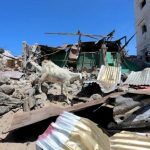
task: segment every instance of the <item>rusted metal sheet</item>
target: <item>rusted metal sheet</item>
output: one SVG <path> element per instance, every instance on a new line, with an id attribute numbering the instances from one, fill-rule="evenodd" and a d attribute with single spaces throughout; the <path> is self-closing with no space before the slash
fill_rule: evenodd
<path id="1" fill-rule="evenodd" d="M 121 67 L 105 66 L 103 65 L 101 68 L 99 73 L 98 76 L 97 80 L 99 81 L 101 88 L 101 89 L 104 93 L 108 93 L 115 90 L 117 86 L 118 83 L 120 83 L 121 75 Z"/>
<path id="2" fill-rule="evenodd" d="M 148 134 L 140 133 L 135 133 L 123 131 L 114 135 L 110 138 L 111 148 L 111 150 L 149 150 L 150 148 L 150 136 L 146 135 Z"/>
<path id="3" fill-rule="evenodd" d="M 17 71 L 0 71 L 0 77 L 3 76 L 8 77 L 14 79 L 20 79 L 24 73 Z"/>
<path id="4" fill-rule="evenodd" d="M 150 85 L 150 68 L 147 68 L 142 71 L 135 72 L 133 71 L 130 73 L 127 79 L 124 83 L 124 84 L 135 85 Z"/>
<path id="5" fill-rule="evenodd" d="M 124 94 L 124 92 L 115 92 L 117 93 L 113 93 L 106 96 L 101 99 L 95 101 L 91 101 L 84 103 L 76 104 L 72 106 L 66 107 L 59 107 L 56 105 L 52 104 L 46 107 L 42 108 L 41 109 L 28 112 L 16 113 L 13 118 L 12 125 L 11 123 L 11 128 L 8 130 L 11 131 L 28 125 L 33 124 L 40 121 L 47 119 L 51 117 L 57 116 L 64 111 L 75 112 L 80 110 L 85 109 L 89 107 L 105 103 L 106 100 L 110 97 L 112 97 Z"/>

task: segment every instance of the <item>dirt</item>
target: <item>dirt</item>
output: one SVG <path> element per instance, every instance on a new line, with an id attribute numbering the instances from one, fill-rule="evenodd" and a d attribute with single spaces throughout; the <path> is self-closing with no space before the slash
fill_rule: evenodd
<path id="1" fill-rule="evenodd" d="M 6 141 L 4 140 L 6 137 L 6 140 L 8 135 L 9 135 L 9 133 L 5 133 L 5 131 L 7 131 L 10 127 L 13 117 L 14 112 L 12 111 L 11 111 L 7 113 L 0 118 L 0 150 L 35 150 L 35 143 L 33 142 L 17 143 L 11 139 L 12 137 L 9 139 L 11 142 L 7 142 L 7 140 Z"/>
<path id="2" fill-rule="evenodd" d="M 0 150 L 36 150 L 35 145 L 35 143 L 33 142 L 31 143 L 0 143 Z"/>

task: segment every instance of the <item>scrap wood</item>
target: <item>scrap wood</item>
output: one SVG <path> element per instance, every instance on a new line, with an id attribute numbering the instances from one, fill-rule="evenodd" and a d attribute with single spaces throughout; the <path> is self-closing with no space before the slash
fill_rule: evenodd
<path id="1" fill-rule="evenodd" d="M 114 96 L 122 95 L 126 93 L 122 92 L 117 92 L 108 95 L 99 100 L 86 102 L 87 103 L 82 103 L 71 106 L 65 108 L 61 107 L 59 107 L 55 105 L 54 104 L 38 110 L 27 112 L 20 113 L 16 113 L 13 118 L 13 120 L 10 129 L 9 128 L 8 132 L 19 128 L 24 127 L 28 125 L 30 125 L 43 120 L 47 119 L 51 117 L 57 116 L 64 111 L 76 112 L 77 111 L 88 108 L 89 107 L 105 103 L 108 98 Z"/>
<path id="2" fill-rule="evenodd" d="M 140 89 L 136 90 L 132 89 L 127 90 L 129 91 L 125 91 L 128 93 L 136 94 L 140 94 L 143 95 L 141 94 L 146 95 L 150 95 L 150 90 L 148 89 Z"/>
<path id="3" fill-rule="evenodd" d="M 9 130 L 10 131 L 26 126 L 32 124 L 46 119 L 50 117 L 56 116 L 61 113 L 64 109 L 60 107 L 56 107 L 55 105 L 51 105 L 50 107 L 47 107 L 33 111 L 28 112 L 18 113 L 14 114 L 13 120 L 12 121 L 11 126 Z"/>

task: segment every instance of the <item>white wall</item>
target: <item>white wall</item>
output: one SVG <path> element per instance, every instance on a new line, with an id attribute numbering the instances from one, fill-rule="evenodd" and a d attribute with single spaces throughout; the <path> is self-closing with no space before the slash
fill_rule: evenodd
<path id="1" fill-rule="evenodd" d="M 136 35 L 137 45 L 137 54 L 139 57 L 142 56 L 144 61 L 144 57 L 145 53 L 144 49 L 147 49 L 150 53 L 150 0 L 146 0 L 146 4 L 142 9 L 141 6 L 141 1 L 143 0 L 134 0 L 135 11 L 135 15 L 136 23 L 135 21 L 136 26 L 137 36 Z M 142 27 L 144 23 L 147 27 L 147 32 L 143 34 L 142 33 Z"/>

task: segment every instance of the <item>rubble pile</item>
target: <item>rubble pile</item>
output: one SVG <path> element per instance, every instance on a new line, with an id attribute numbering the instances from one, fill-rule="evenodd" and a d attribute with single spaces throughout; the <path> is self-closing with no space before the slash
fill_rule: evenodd
<path id="1" fill-rule="evenodd" d="M 68 103 L 66 95 L 61 93 L 61 88 L 60 83 L 53 83 L 43 82 L 41 87 L 42 93 L 39 90 L 39 81 L 41 74 L 40 69 L 41 71 L 41 66 L 35 62 L 31 62 L 32 67 L 34 71 L 28 70 L 25 71 L 24 69 L 18 66 L 18 69 L 11 67 L 13 65 L 7 65 L 6 61 L 1 70 L 0 87 L 0 116 L 12 110 L 17 108 L 23 111 L 27 112 L 39 109 L 47 106 L 51 103 L 57 104 L 60 106 L 67 106 L 78 103 L 83 102 L 88 102 L 92 100 L 99 100 L 106 96 L 111 92 L 123 91 L 124 93 L 118 97 L 110 98 L 106 103 L 113 108 L 114 120 L 114 124 L 110 123 L 109 128 L 120 128 L 126 119 L 136 111 L 139 109 L 144 108 L 147 103 L 144 105 L 143 101 L 141 101 L 142 95 L 135 94 L 134 89 L 132 84 L 130 87 L 129 82 L 134 80 L 128 78 L 122 83 L 121 78 L 120 72 L 117 68 L 109 67 L 102 66 L 100 70 L 95 68 L 92 72 L 88 72 L 84 70 L 82 72 L 82 82 L 77 80 L 67 85 L 68 98 L 70 103 Z M 133 93 L 136 95 L 129 95 L 125 93 Z M 132 72 L 129 77 L 134 76 Z M 5 72 L 9 70 L 9 74 Z M 148 68 L 145 72 L 148 73 Z M 133 97 L 138 96 L 138 99 Z M 110 79 L 109 72 L 111 76 Z M 15 71 L 19 70 L 21 71 Z M 117 76 L 117 78 L 114 77 Z"/>
<path id="2" fill-rule="evenodd" d="M 41 107 L 45 105 L 44 103 L 48 100 L 52 102 L 53 101 L 54 102 L 55 101 L 64 102 L 65 97 L 60 94 L 60 86 L 58 83 L 52 84 L 43 83 L 42 86 L 42 93 L 39 93 L 38 85 L 35 83 L 38 77 L 37 77 L 36 73 L 32 73 L 31 75 L 24 74 L 21 78 L 17 80 L 15 79 L 10 78 L 6 76 L 1 76 L 0 81 L 0 115 L 2 115 L 12 109 L 19 108 L 23 109 L 24 111 L 28 111 L 32 109 L 37 109 L 35 108 Z M 81 87 L 79 81 L 75 81 L 73 84 L 69 85 L 69 91 L 68 91 L 71 95 L 71 96 L 75 95 L 80 91 Z"/>
<path id="3" fill-rule="evenodd" d="M 7 128 L 8 132 L 45 120 L 49 118 L 58 116 L 64 111 L 76 112 L 85 111 L 86 116 L 92 119 L 91 116 L 93 116 L 99 120 L 98 122 L 104 121 L 105 126 L 99 122 L 99 126 L 101 126 L 110 132 L 115 132 L 119 130 L 128 130 L 126 129 L 135 130 L 142 129 L 147 130 L 150 126 L 150 101 L 149 97 L 150 93 L 150 77 L 150 69 L 148 68 L 138 72 L 134 70 L 132 71 L 128 68 L 124 68 L 120 65 L 126 65 L 121 63 L 127 61 L 123 56 L 122 50 L 120 53 L 117 41 L 114 42 L 106 41 L 105 46 L 103 40 L 96 43 L 81 43 L 82 50 L 79 56 L 76 50 L 73 54 L 73 49 L 76 45 L 67 45 L 63 47 L 58 47 L 56 48 L 39 45 L 28 46 L 25 42 L 23 44 L 24 52 L 22 57 L 15 57 L 7 52 L 0 50 L 0 119 L 7 118 L 7 114 L 13 115 L 9 129 Z M 109 117 L 111 121 L 106 117 L 103 117 L 109 115 L 105 109 L 109 109 L 111 113 Z M 104 112 L 98 116 L 97 116 L 96 112 Z M 86 114 L 87 109 L 91 109 L 90 113 Z M 51 72 L 49 71 L 52 67 L 56 67 Z M 45 66 L 43 66 L 43 62 L 47 62 Z M 3 132 L 1 128 L 0 137 Z M 51 62 L 51 66 L 46 65 Z M 115 48 L 111 45 L 115 44 Z M 43 72 L 45 68 L 47 72 Z M 60 71 L 60 75 L 56 73 Z M 124 61 L 120 62 L 122 58 Z M 91 47 L 92 53 L 90 50 Z"/>

